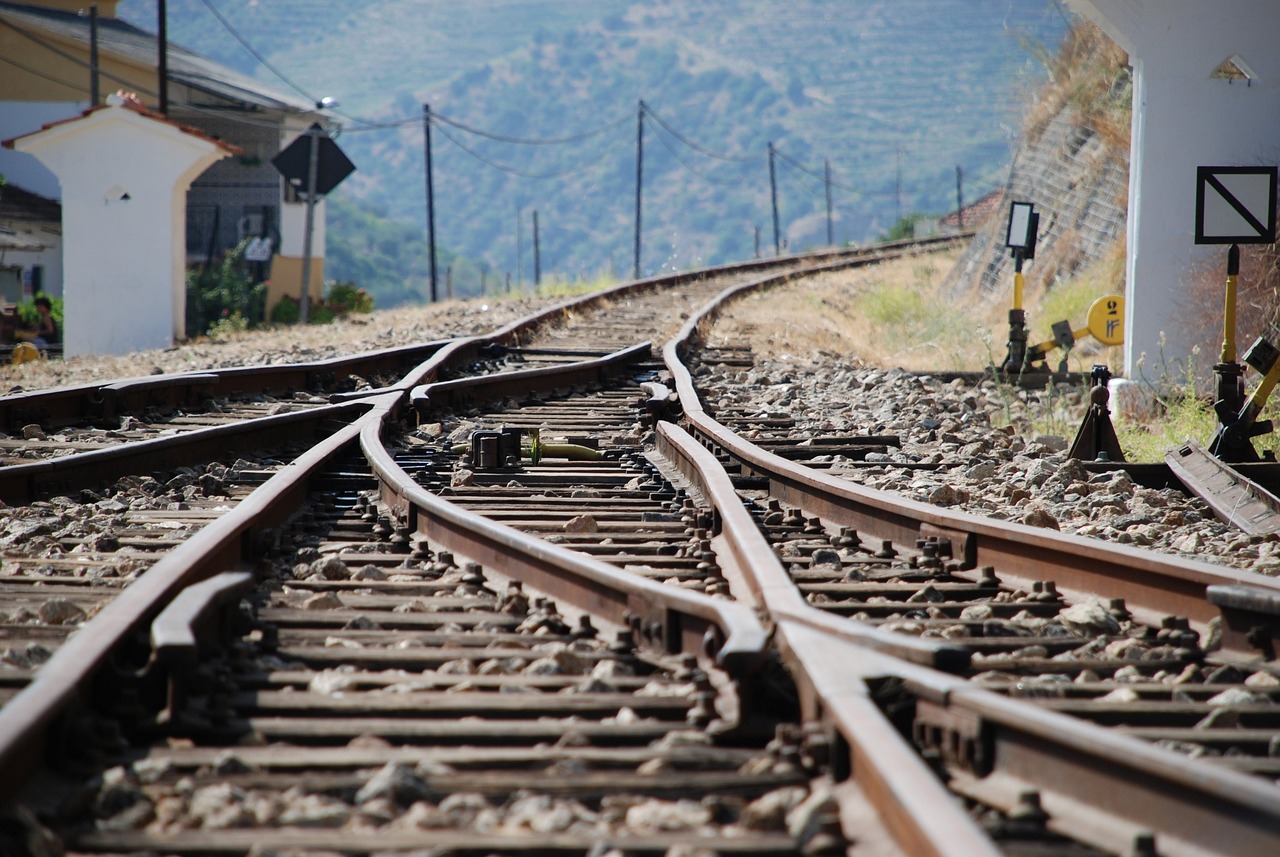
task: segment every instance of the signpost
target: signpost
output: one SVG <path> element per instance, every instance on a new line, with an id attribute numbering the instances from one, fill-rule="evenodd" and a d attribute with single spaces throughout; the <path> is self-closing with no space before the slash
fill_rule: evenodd
<path id="1" fill-rule="evenodd" d="M 1005 373 L 1016 374 L 1023 372 L 1026 364 L 1028 331 L 1023 303 L 1024 277 L 1022 272 L 1024 261 L 1034 258 L 1038 232 L 1039 216 L 1031 202 L 1014 202 L 1011 206 L 1006 236 L 1006 246 L 1012 252 L 1015 264 L 1013 306 L 1009 313 L 1009 335 L 1007 356 L 1001 368 Z"/>
<path id="2" fill-rule="evenodd" d="M 1258 457 L 1248 440 L 1262 427 L 1255 418 L 1275 382 L 1271 365 L 1259 370 L 1267 377 L 1246 403 L 1243 375 L 1244 367 L 1238 360 L 1235 335 L 1238 273 L 1240 260 L 1239 244 L 1274 243 L 1276 238 L 1276 196 L 1278 167 L 1272 166 L 1202 166 L 1197 168 L 1195 244 L 1229 244 L 1224 309 L 1224 335 L 1219 362 L 1213 367 L 1217 380 L 1217 394 L 1214 406 L 1221 425 L 1210 446 L 1210 452 L 1226 460 L 1254 460 Z M 1257 353 L 1259 346 L 1256 342 L 1250 354 Z"/>
<path id="3" fill-rule="evenodd" d="M 314 122 L 308 129 L 274 157 L 272 163 L 294 189 L 304 197 L 306 208 L 299 321 L 305 325 L 308 321 L 309 315 L 311 260 L 314 223 L 314 207 L 317 199 L 326 195 L 355 170 L 354 166 L 320 124 Z"/>

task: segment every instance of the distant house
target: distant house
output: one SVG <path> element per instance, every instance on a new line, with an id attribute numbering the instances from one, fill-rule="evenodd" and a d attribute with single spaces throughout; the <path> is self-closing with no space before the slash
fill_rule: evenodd
<path id="1" fill-rule="evenodd" d="M 168 117 L 238 147 L 240 154 L 217 162 L 196 179 L 187 194 L 185 248 L 189 265 L 216 258 L 248 237 L 269 237 L 273 250 L 270 305 L 282 294 L 300 295 L 305 207 L 289 192 L 270 159 L 322 115 L 311 101 L 280 92 L 177 45 L 168 44 Z M 95 75 L 90 61 L 95 41 L 98 55 L 97 84 L 99 104 L 115 90 L 135 91 L 150 110 L 159 108 L 158 37 L 115 17 L 117 0 L 97 0 L 96 28 L 92 27 L 85 0 L 28 0 L 24 2 L 0 2 L 0 139 L 16 138 L 80 114 L 91 106 Z M 0 149 L 0 172 L 7 180 L 6 196 L 21 191 L 30 199 L 61 200 L 61 189 L 55 176 L 29 154 Z M 56 295 L 62 293 L 61 266 L 35 261 L 27 249 L 20 277 L 24 284 L 39 278 L 39 288 Z M 324 220 L 322 203 L 317 209 L 312 254 L 312 294 L 316 295 L 323 280 Z M 154 237 L 137 236 L 140 251 Z"/>
<path id="2" fill-rule="evenodd" d="M 0 187 L 0 302 L 15 303 L 40 291 L 48 291 L 47 282 L 61 282 L 62 259 L 61 254 L 61 209 L 57 202 L 9 184 Z"/>
<path id="3" fill-rule="evenodd" d="M 937 231 L 941 234 L 952 234 L 977 228 L 983 224 L 998 211 L 1004 195 L 1003 188 L 991 192 L 964 208 L 946 215 L 937 221 Z"/>

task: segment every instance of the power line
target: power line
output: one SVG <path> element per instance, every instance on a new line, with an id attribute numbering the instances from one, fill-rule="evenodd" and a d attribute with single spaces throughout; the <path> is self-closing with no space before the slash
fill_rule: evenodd
<path id="1" fill-rule="evenodd" d="M 661 127 L 686 146 L 706 156 L 721 160 L 732 162 L 746 163 L 758 161 L 759 156 L 740 157 L 723 154 L 706 148 L 682 135 L 664 120 L 650 107 L 646 104 L 644 108 L 645 113 L 652 118 Z"/>
<path id="2" fill-rule="evenodd" d="M 87 70 L 92 70 L 91 65 L 86 61 L 47 42 L 36 35 L 0 16 L 0 23 L 22 36 L 60 57 Z M 105 71 L 100 71 L 101 75 L 124 86 L 134 86 L 131 82 L 115 76 Z M 155 96 L 156 92 L 143 89 L 143 93 L 150 96 Z M 82 84 L 75 87 L 88 93 L 88 87 Z M 37 73 L 30 69 L 26 69 Z"/>
<path id="3" fill-rule="evenodd" d="M 212 13 L 226 30 L 231 35 L 260 63 L 282 81 L 318 107 L 320 102 L 315 96 L 300 86 L 278 69 L 250 44 L 246 38 L 231 24 L 213 4 L 211 0 L 201 0 L 202 4 Z"/>
<path id="4" fill-rule="evenodd" d="M 53 83 L 64 86 L 77 92 L 81 92 L 84 88 L 82 84 L 75 84 L 45 73 L 7 57 L 0 55 L 0 61 L 24 71 L 32 75 Z"/>
<path id="5" fill-rule="evenodd" d="M 812 195 L 817 196 L 823 196 L 825 191 L 819 188 L 815 188 L 808 183 L 807 179 L 810 174 L 806 171 L 800 171 L 786 159 L 782 159 L 781 164 L 792 176 L 798 185 Z"/>
<path id="6" fill-rule="evenodd" d="M 565 170 L 542 174 L 525 172 L 496 162 L 477 152 L 464 144 L 442 127 L 437 126 L 437 130 L 447 139 L 460 149 L 477 160 L 497 170 L 529 179 L 546 179 L 563 177 L 585 171 L 599 163 L 608 153 L 607 151 L 599 157 L 584 164 L 578 165 Z"/>
<path id="7" fill-rule="evenodd" d="M 592 130 L 557 138 L 525 138 L 503 135 L 479 129 L 442 114 L 432 112 L 432 118 L 463 131 L 492 140 L 519 145 L 553 145 L 577 142 L 603 134 L 630 121 L 631 116 L 625 116 Z"/>
<path id="8" fill-rule="evenodd" d="M 730 182 L 718 180 L 702 172 L 687 162 L 661 133 L 655 136 L 661 144 L 669 151 L 678 163 L 690 172 L 708 182 L 714 184 L 729 184 Z"/>
<path id="9" fill-rule="evenodd" d="M 92 71 L 92 64 L 51 44 L 32 33 L 0 16 L 0 23 L 39 46 L 77 66 Z M 246 118 L 203 107 L 189 102 L 181 106 L 186 110 L 247 126 L 278 130 L 280 125 L 274 122 Z M 0 57 L 10 64 L 20 68 L 34 75 L 85 93 L 87 98 L 89 91 L 87 84 L 75 84 L 56 78 L 7 58 Z M 158 97 L 157 91 L 117 76 L 100 69 L 99 75 L 142 95 L 154 98 Z"/>

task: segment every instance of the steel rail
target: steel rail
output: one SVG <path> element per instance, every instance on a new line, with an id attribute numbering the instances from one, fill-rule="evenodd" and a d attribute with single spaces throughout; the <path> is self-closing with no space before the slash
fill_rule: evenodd
<path id="1" fill-rule="evenodd" d="M 354 394 L 338 394 L 344 398 L 363 398 L 393 389 L 405 389 L 433 380 L 427 367 L 445 362 L 430 359 L 451 344 L 448 361 L 488 343 L 512 344 L 534 328 L 574 312 L 638 292 L 673 286 L 717 276 L 815 265 L 835 259 L 855 258 L 881 252 L 881 248 L 945 246 L 973 233 L 906 241 L 866 249 L 847 248 L 729 264 L 628 282 L 590 295 L 571 298 L 506 325 L 487 335 L 455 338 L 387 348 L 307 362 L 258 365 L 138 377 L 0 395 L 0 427 L 12 433 L 31 423 L 62 424 L 115 418 L 128 411 L 147 406 L 175 407 L 190 404 L 199 398 L 218 395 L 271 393 L 286 390 L 313 389 L 341 377 L 409 371 L 397 384 Z"/>
<path id="2" fill-rule="evenodd" d="M 719 526 L 712 542 L 726 576 L 736 588 L 740 579 L 761 603 L 774 625 L 786 659 L 802 688 L 806 720 L 825 720 L 840 734 L 849 753 L 848 769 L 906 853 L 921 855 L 993 855 L 1000 852 L 871 700 L 866 683 L 845 669 L 850 650 L 869 648 L 911 661 L 959 669 L 968 664 L 968 652 L 954 646 L 883 632 L 852 620 L 840 620 L 807 604 L 743 505 L 730 480 L 712 454 L 680 427 L 664 421 L 657 427 L 658 449 L 698 488 L 716 510 Z"/>
<path id="3" fill-rule="evenodd" d="M 1280 593 L 1280 580 L 1198 561 L 1165 556 L 968 513 L 952 511 L 855 484 L 789 461 L 739 438 L 707 414 L 681 356 L 690 348 L 699 326 L 710 322 L 728 301 L 748 290 L 741 286 L 729 290 L 687 321 L 678 336 L 664 346 L 663 354 L 692 434 L 704 442 L 720 447 L 752 473 L 769 479 L 771 495 L 831 522 L 854 527 L 861 533 L 909 546 L 920 538 L 932 536 L 950 540 L 959 573 L 967 576 L 981 566 L 997 567 L 1005 584 L 1029 588 L 1037 581 L 1052 579 L 1063 594 L 1076 599 L 1099 593 L 1124 599 L 1127 609 L 1139 620 L 1159 627 L 1164 616 L 1186 617 L 1203 637 L 1221 610 L 1206 598 L 1206 587 L 1226 585 L 1249 587 L 1265 593 Z M 1236 636 L 1225 638 L 1222 654 L 1246 660 L 1256 657 L 1257 651 Z"/>
<path id="4" fill-rule="evenodd" d="M 1247 533 L 1261 535 L 1280 531 L 1280 499 L 1224 461 L 1209 453 L 1194 442 L 1189 442 L 1165 454 L 1165 463 L 1187 489 L 1208 504 L 1220 520 Z"/>
<path id="5" fill-rule="evenodd" d="M 427 540 L 476 561 L 499 574 L 518 579 L 574 607 L 618 626 L 636 631 L 636 642 L 676 652 L 704 654 L 735 675 L 749 674 L 763 662 L 768 636 L 749 606 L 669 587 L 621 571 L 603 562 L 498 523 L 439 498 L 414 483 L 381 442 L 390 415 L 364 424 L 360 446 L 381 484 L 382 499 L 401 523 Z"/>
<path id="6" fill-rule="evenodd" d="M 988 691 L 958 678 L 894 659 L 864 648 L 850 652 L 843 668 L 866 682 L 887 678 L 901 679 L 907 695 L 915 700 L 917 727 L 925 744 L 943 755 L 956 791 L 1009 812 L 1016 812 L 1029 790 L 1038 793 L 1039 806 L 1048 814 L 1048 826 L 1060 834 L 1115 853 L 1158 853 L 1164 857 L 1197 857 L 1227 853 L 1234 855 L 1274 855 L 1280 838 L 1280 803 L 1274 785 L 1245 774 L 1164 750 L 1132 737 Z M 1140 847 L 1143 836 L 1154 835 L 1154 851 L 1143 852 Z"/>
<path id="7" fill-rule="evenodd" d="M 112 650 L 149 621 L 186 587 L 218 572 L 239 569 L 260 549 L 259 538 L 265 529 L 277 527 L 293 513 L 306 493 L 308 481 L 338 452 L 356 442 L 363 423 L 391 406 L 391 397 L 366 404 L 364 417 L 340 429 L 296 459 L 290 467 L 274 475 L 231 510 L 216 519 L 155 564 L 139 580 L 124 589 L 74 635 L 38 670 L 33 681 L 0 710 L 0 778 L 0 800 L 10 799 L 44 758 L 54 717 L 84 701 L 90 692 L 93 674 L 103 666 Z"/>
<path id="8" fill-rule="evenodd" d="M 718 512 L 719 530 L 712 541 L 725 573 L 735 572 L 774 620 L 796 619 L 832 635 L 910 661 L 949 670 L 963 670 L 969 666 L 970 653 L 967 649 L 948 643 L 886 632 L 854 620 L 837 618 L 808 604 L 738 496 L 732 482 L 715 457 L 678 425 L 662 421 L 656 431 L 658 451 L 675 464 L 682 474 L 696 486 Z"/>
<path id="9" fill-rule="evenodd" d="M 291 390 L 314 390 L 339 378 L 388 372 L 404 373 L 407 367 L 419 365 L 453 340 L 447 339 L 418 344 L 380 349 L 314 361 L 246 366 L 146 376 L 16 393 L 0 396 L 0 426 L 13 433 L 30 423 L 64 424 L 118 419 L 120 415 L 147 407 L 176 407 L 187 406 L 213 396 L 271 394 Z"/>
<path id="10" fill-rule="evenodd" d="M 480 397 L 492 399 L 513 395 L 524 395 L 535 389 L 553 387 L 561 388 L 574 387 L 601 381 L 611 372 L 622 366 L 651 358 L 652 348 L 650 342 L 642 342 L 603 357 L 554 367 L 543 367 L 515 370 L 488 375 L 432 383 L 415 387 L 410 394 L 410 403 L 422 413 L 433 407 L 455 407 Z"/>
<path id="11" fill-rule="evenodd" d="M 100 484 L 133 474 L 187 465 L 219 456 L 259 450 L 315 433 L 315 427 L 329 421 L 342 422 L 367 409 L 367 404 L 352 402 L 263 417 L 166 436 L 119 444 L 108 448 L 0 468 L 0 500 L 9 505 L 21 505 L 44 497 L 75 490 L 90 484 Z"/>

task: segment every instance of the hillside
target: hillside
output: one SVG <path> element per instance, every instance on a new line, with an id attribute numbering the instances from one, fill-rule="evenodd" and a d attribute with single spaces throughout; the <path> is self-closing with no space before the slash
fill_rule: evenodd
<path id="1" fill-rule="evenodd" d="M 438 234 L 441 243 L 490 267 L 494 278 L 532 269 L 530 210 L 539 210 L 543 270 L 569 276 L 631 271 L 637 99 L 644 99 L 673 131 L 728 160 L 694 150 L 651 119 L 645 122 L 644 272 L 745 258 L 753 253 L 757 227 L 766 253 L 772 245 L 767 144 L 777 143 L 780 220 L 792 250 L 826 243 L 822 161 L 831 161 L 837 242 L 869 240 L 912 211 L 942 212 L 955 206 L 955 167 L 964 169 L 966 200 L 1003 184 L 1023 92 L 1044 74 L 1037 56 L 1051 54 L 1066 25 L 1055 2 L 1010 3 L 1005 0 L 863 0 L 837 5 L 821 0 L 665 3 L 474 0 L 461 15 L 456 5 L 353 0 L 338 7 L 309 0 L 220 0 L 213 5 L 270 61 L 311 94 L 338 97 L 347 124 L 341 141 L 360 169 L 338 193 L 371 202 L 395 219 L 424 223 L 421 104 L 469 125 L 514 138 L 561 138 L 607 127 L 601 134 L 557 145 L 523 146 L 486 140 L 447 125 L 435 126 Z M 213 18 L 202 0 L 170 0 L 170 29 L 174 39 L 280 86 Z M 154 3 L 123 0 L 121 15 L 153 28 Z M 393 126 L 373 129 L 360 118 Z"/>

